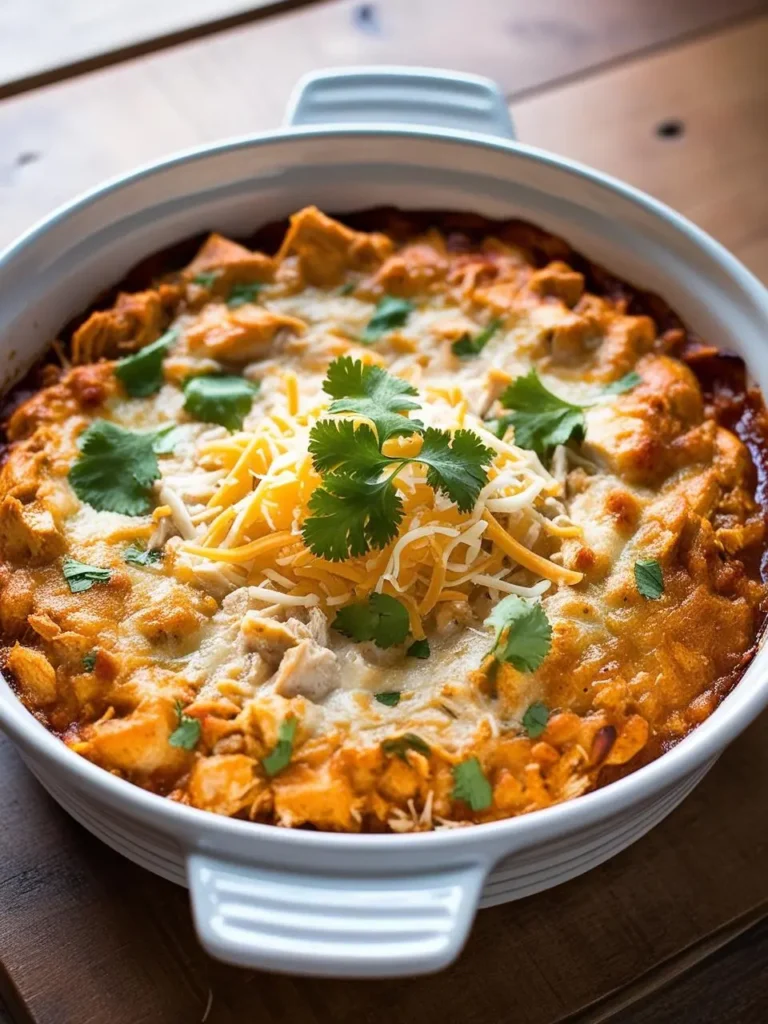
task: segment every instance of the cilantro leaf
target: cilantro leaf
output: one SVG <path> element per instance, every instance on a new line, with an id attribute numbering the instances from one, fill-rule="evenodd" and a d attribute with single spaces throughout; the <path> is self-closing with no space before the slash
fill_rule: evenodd
<path id="1" fill-rule="evenodd" d="M 162 366 L 169 347 L 177 340 L 178 330 L 169 330 L 154 342 L 117 362 L 113 372 L 123 384 L 128 394 L 133 397 L 146 397 L 158 391 L 164 383 L 164 379 Z"/>
<path id="2" fill-rule="evenodd" d="M 430 749 L 427 743 L 414 733 L 405 733 L 401 736 L 383 741 L 381 745 L 382 751 L 386 754 L 393 754 L 401 758 L 402 760 L 407 761 L 407 751 L 411 749 L 425 756 L 429 756 Z"/>
<path id="3" fill-rule="evenodd" d="M 95 666 L 97 655 L 97 651 L 93 650 L 82 656 L 82 667 L 87 672 L 92 672 Z"/>
<path id="4" fill-rule="evenodd" d="M 501 318 L 495 318 L 473 338 L 468 332 L 451 345 L 453 354 L 461 358 L 470 358 L 480 354 L 488 342 L 498 330 L 502 324 Z"/>
<path id="5" fill-rule="evenodd" d="M 339 420 L 325 419 L 316 423 L 310 431 L 309 448 L 315 470 L 321 474 L 333 472 L 362 479 L 375 480 L 388 464 L 387 458 L 381 454 L 379 443 L 372 429 L 367 424 L 360 424 L 357 428 L 352 420 Z"/>
<path id="6" fill-rule="evenodd" d="M 285 768 L 290 762 L 292 756 L 295 737 L 298 722 L 294 716 L 287 716 L 281 723 L 278 729 L 278 737 L 276 745 L 270 753 L 262 759 L 262 764 L 268 776 L 273 777 Z"/>
<path id="7" fill-rule="evenodd" d="M 201 735 L 201 725 L 198 719 L 184 714 L 181 700 L 176 700 L 175 706 L 178 722 L 177 728 L 170 734 L 168 743 L 172 746 L 190 751 L 196 747 Z"/>
<path id="8" fill-rule="evenodd" d="M 418 659 L 425 660 L 429 658 L 431 653 L 430 649 L 429 642 L 425 637 L 424 639 L 415 640 L 409 647 L 406 652 L 407 656 L 414 657 Z"/>
<path id="9" fill-rule="evenodd" d="M 89 590 L 96 583 L 106 583 L 111 579 L 112 571 L 107 568 L 96 567 L 66 556 L 62 564 L 62 571 L 71 593 L 79 593 Z"/>
<path id="10" fill-rule="evenodd" d="M 401 697 L 400 691 L 384 691 L 374 695 L 377 701 L 382 704 L 389 707 L 393 707 L 398 705 Z"/>
<path id="11" fill-rule="evenodd" d="M 473 811 L 479 811 L 487 809 L 492 803 L 492 789 L 477 757 L 473 757 L 452 767 L 454 781 L 452 796 L 453 800 L 461 800 L 467 803 Z"/>
<path id="12" fill-rule="evenodd" d="M 625 393 L 632 389 L 642 382 L 641 375 L 634 371 L 630 371 L 619 379 L 607 385 L 603 389 L 604 395 L 617 395 Z"/>
<path id="13" fill-rule="evenodd" d="M 384 296 L 377 303 L 373 316 L 364 330 L 360 340 L 365 344 L 370 344 L 376 341 L 384 334 L 405 324 L 410 314 L 415 309 L 414 304 L 407 300 L 389 296 Z"/>
<path id="14" fill-rule="evenodd" d="M 252 283 L 234 284 L 227 299 L 227 306 L 231 309 L 235 309 L 245 305 L 256 301 L 263 287 L 263 283 L 257 282 Z"/>
<path id="15" fill-rule="evenodd" d="M 258 384 L 237 376 L 218 376 L 208 375 L 189 378 L 185 383 L 183 388 L 185 396 L 184 409 L 194 418 L 203 422 L 220 424 L 233 431 L 241 428 L 245 417 L 250 411 L 254 396 L 258 390 Z"/>
<path id="16" fill-rule="evenodd" d="M 495 629 L 495 644 L 491 652 L 499 662 L 508 662 L 520 672 L 533 672 L 539 667 L 549 652 L 551 646 L 552 630 L 541 603 L 533 603 L 512 594 L 498 603 L 484 623 Z"/>
<path id="17" fill-rule="evenodd" d="M 661 564 L 655 559 L 637 560 L 634 565 L 634 576 L 637 589 L 640 594 L 647 599 L 654 600 L 659 599 L 663 594 L 665 589 Z"/>
<path id="18" fill-rule="evenodd" d="M 357 284 L 355 281 L 348 281 L 338 288 L 338 296 L 347 296 L 351 294 L 356 290 Z"/>
<path id="19" fill-rule="evenodd" d="M 483 486 L 487 483 L 488 477 L 484 466 L 493 460 L 494 453 L 484 445 L 476 434 L 469 430 L 457 430 L 453 434 L 430 427 L 425 432 L 421 452 L 413 459 L 428 466 L 427 481 L 433 489 L 442 491 L 456 504 L 461 512 L 471 511 Z"/>
<path id="20" fill-rule="evenodd" d="M 156 455 L 172 454 L 178 444 L 183 438 L 185 434 L 184 425 L 170 423 L 160 428 L 154 432 L 153 449 Z"/>
<path id="21" fill-rule="evenodd" d="M 578 441 L 583 440 L 586 428 L 583 408 L 563 400 L 548 390 L 542 383 L 534 368 L 526 376 L 518 378 L 509 385 L 499 399 L 503 407 L 514 411 L 500 420 L 500 427 L 504 432 L 511 423 L 515 431 L 515 442 L 519 447 L 531 449 L 544 458 L 556 445 L 565 444 L 572 438 Z"/>
<path id="22" fill-rule="evenodd" d="M 405 381 L 386 372 L 377 366 L 366 366 L 361 361 L 342 356 L 330 364 L 322 389 L 334 399 L 329 408 L 329 413 L 353 413 L 371 420 L 375 425 L 380 446 L 390 437 L 407 436 L 423 430 L 423 425 L 419 421 L 407 419 L 402 413 L 420 408 L 420 403 L 413 397 L 418 395 L 417 389 Z"/>
<path id="23" fill-rule="evenodd" d="M 395 537 L 404 513 L 402 501 L 392 484 L 387 480 L 381 482 L 357 479 L 339 474 L 324 476 L 323 485 L 312 493 L 308 505 L 310 516 L 303 522 L 302 535 L 306 544 L 314 554 L 332 561 L 339 561 L 364 554 L 372 547 L 382 548 Z"/>
<path id="24" fill-rule="evenodd" d="M 109 511 L 135 516 L 146 514 L 151 508 L 151 485 L 160 475 L 157 459 L 153 449 L 154 434 L 148 433 L 136 433 L 104 420 L 95 420 L 79 438 L 80 456 L 69 471 L 68 479 L 79 499 L 100 511 Z"/>
<path id="25" fill-rule="evenodd" d="M 161 561 L 164 553 L 160 550 L 144 550 L 133 544 L 127 546 L 123 553 L 123 558 L 126 563 L 144 567 Z"/>
<path id="26" fill-rule="evenodd" d="M 193 283 L 209 290 L 212 287 L 218 276 L 217 272 L 214 271 L 210 272 L 199 272 L 192 280 Z"/>
<path id="27" fill-rule="evenodd" d="M 340 609 L 332 625 L 335 629 L 356 642 L 373 641 L 377 646 L 386 649 L 403 643 L 410 629 L 410 622 L 408 612 L 401 602 L 388 595 L 374 592 L 370 594 L 367 602 L 350 604 Z"/>
<path id="28" fill-rule="evenodd" d="M 542 701 L 537 701 L 530 705 L 523 716 L 522 724 L 527 733 L 530 738 L 534 739 L 542 735 L 546 728 L 550 713 L 549 708 Z"/>

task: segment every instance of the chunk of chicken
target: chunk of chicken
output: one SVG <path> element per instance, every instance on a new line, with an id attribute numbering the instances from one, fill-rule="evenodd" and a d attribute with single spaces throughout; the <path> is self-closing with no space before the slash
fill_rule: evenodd
<path id="1" fill-rule="evenodd" d="M 254 771 L 257 762 L 243 754 L 236 753 L 215 755 L 197 761 L 192 771 L 188 788 L 191 804 L 198 808 L 220 814 L 233 815 L 252 803 L 260 783 Z"/>
<path id="2" fill-rule="evenodd" d="M 314 702 L 320 701 L 333 689 L 338 685 L 340 677 L 339 666 L 336 655 L 328 649 L 320 646 L 311 639 L 307 639 L 300 642 L 285 653 L 275 676 L 275 691 L 283 697 L 292 697 L 301 695 Z"/>
<path id="3" fill-rule="evenodd" d="M 242 620 L 241 632 L 248 649 L 259 654 L 264 661 L 274 669 L 279 665 L 284 655 L 302 639 L 309 637 L 309 631 L 306 626 L 294 619 L 283 622 L 263 616 L 254 611 L 247 611 Z"/>
<path id="4" fill-rule="evenodd" d="M 37 501 L 26 505 L 13 496 L 6 496 L 0 504 L 0 549 L 6 559 L 17 563 L 24 562 L 28 564 L 44 564 L 51 561 L 62 553 L 65 545 L 63 537 L 51 513 Z"/>
<path id="5" fill-rule="evenodd" d="M 127 352 L 135 351 L 156 340 L 162 332 L 168 319 L 158 291 L 151 290 L 132 294 L 120 293 L 113 308 L 107 311 L 95 311 L 75 332 L 72 339 L 72 359 L 75 364 L 93 363 L 102 358 L 114 358 Z"/>
<path id="6" fill-rule="evenodd" d="M 8 654 L 7 665 L 23 690 L 25 699 L 38 708 L 55 702 L 57 697 L 56 676 L 54 668 L 41 652 L 21 645 L 17 642 Z"/>
<path id="7" fill-rule="evenodd" d="M 365 270 L 374 269 L 392 252 L 393 243 L 384 234 L 357 232 L 327 216 L 314 207 L 307 207 L 291 217 L 290 226 L 276 258 L 279 262 L 293 254 L 297 255 L 302 275 L 308 283 L 321 287 L 332 287 L 340 282 L 345 272 L 350 269 Z"/>
<path id="8" fill-rule="evenodd" d="M 208 306 L 187 333 L 186 338 L 191 353 L 225 362 L 244 364 L 262 357 L 268 352 L 278 332 L 284 330 L 297 334 L 303 333 L 306 328 L 304 321 L 292 316 L 275 313 L 255 304 L 248 303 L 234 309 L 221 305 Z"/>
<path id="9" fill-rule="evenodd" d="M 188 283 L 193 283 L 195 278 L 202 274 L 214 274 L 210 286 L 206 286 L 205 291 L 226 297 L 234 284 L 247 284 L 267 281 L 272 278 L 274 271 L 274 261 L 263 253 L 253 252 L 243 246 L 216 233 L 211 233 L 193 260 L 184 270 L 183 277 Z"/>

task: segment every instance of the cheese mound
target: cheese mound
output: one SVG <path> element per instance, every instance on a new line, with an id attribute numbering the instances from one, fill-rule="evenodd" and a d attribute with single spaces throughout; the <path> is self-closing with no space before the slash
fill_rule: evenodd
<path id="1" fill-rule="evenodd" d="M 747 662 L 758 632 L 765 589 L 755 570 L 764 546 L 763 512 L 754 495 L 754 468 L 744 444 L 720 422 L 686 361 L 686 332 L 629 312 L 641 301 L 551 237 L 522 223 L 496 224 L 450 214 L 428 227 L 418 215 L 381 214 L 381 231 L 358 230 L 309 207 L 294 216 L 274 256 L 212 234 L 191 263 L 87 316 L 42 370 L 38 389 L 18 406 L 7 423 L 8 456 L 0 472 L 0 624 L 3 665 L 25 704 L 79 754 L 147 790 L 214 812 L 287 826 L 394 832 L 457 827 L 523 813 L 577 796 L 658 756 L 711 713 Z M 362 414 L 333 412 L 323 385 L 329 367 L 340 355 L 381 370 L 414 388 L 420 429 L 384 440 L 382 455 L 405 460 L 392 479 L 404 512 L 389 543 L 337 561 L 319 556 L 303 538 L 313 499 L 324 480 L 309 449 L 313 427 L 330 418 L 375 428 Z M 488 450 L 485 481 L 467 510 L 431 484 L 419 457 L 425 429 L 471 432 Z M 514 427 L 498 428 L 505 389 L 534 370 L 553 402 L 567 402 L 580 427 L 537 454 Z M 72 475 L 91 450 L 81 439 L 101 422 L 160 439 L 138 479 L 130 462 Z M 397 602 L 407 620 L 407 636 L 354 638 L 338 617 L 378 596 Z M 234 378 L 244 413 L 189 401 L 188 380 Z M 147 514 L 129 516 L 120 505 L 121 487 L 139 489 Z M 495 627 L 501 602 L 517 598 L 522 621 Z M 752 395 L 754 422 L 764 424 L 762 404 Z"/>

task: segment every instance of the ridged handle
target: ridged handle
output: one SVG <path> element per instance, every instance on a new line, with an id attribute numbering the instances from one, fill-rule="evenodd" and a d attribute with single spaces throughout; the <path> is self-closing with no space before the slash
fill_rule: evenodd
<path id="1" fill-rule="evenodd" d="M 196 928 L 203 946 L 212 956 L 239 966 L 298 974 L 343 977 L 377 977 L 413 975 L 439 970 L 454 960 L 462 948 L 473 919 L 488 865 L 475 864 L 457 869 L 403 876 L 355 878 L 303 873 L 225 862 L 197 853 L 188 860 L 188 878 Z"/>
<path id="2" fill-rule="evenodd" d="M 506 101 L 493 81 L 481 77 L 440 70 L 400 67 L 375 67 L 321 71 L 303 77 L 296 87 L 289 103 L 285 124 L 290 126 L 377 123 L 413 124 L 458 129 L 514 139 L 515 134 Z"/>

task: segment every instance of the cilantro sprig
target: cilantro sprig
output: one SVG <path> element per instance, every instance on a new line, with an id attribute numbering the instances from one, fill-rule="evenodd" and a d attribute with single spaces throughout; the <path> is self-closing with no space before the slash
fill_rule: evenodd
<path id="1" fill-rule="evenodd" d="M 371 344 L 378 340 L 386 333 L 404 325 L 415 307 L 413 303 L 405 299 L 389 296 L 383 296 L 377 303 L 373 316 L 364 330 L 360 340 L 365 344 Z"/>
<path id="2" fill-rule="evenodd" d="M 552 629 L 541 603 L 526 600 L 515 595 L 510 595 L 497 604 L 484 623 L 495 630 L 495 642 L 491 652 L 497 661 L 510 663 L 520 672 L 534 672 L 541 664 L 549 652 L 552 638 Z"/>
<path id="3" fill-rule="evenodd" d="M 480 354 L 486 345 L 501 326 L 503 321 L 499 318 L 494 318 L 490 323 L 473 337 L 467 331 L 451 345 L 452 353 L 462 359 L 471 358 Z"/>
<path id="4" fill-rule="evenodd" d="M 378 702 L 387 707 L 394 707 L 399 704 L 401 697 L 401 693 L 398 691 L 382 691 L 374 695 L 377 702 Z"/>
<path id="5" fill-rule="evenodd" d="M 385 754 L 398 756 L 401 760 L 407 761 L 407 751 L 412 750 L 425 756 L 430 756 L 430 747 L 422 738 L 415 734 L 409 732 L 397 737 L 389 739 L 383 741 L 381 745 L 382 750 Z"/>
<path id="6" fill-rule="evenodd" d="M 170 734 L 168 742 L 172 746 L 189 751 L 193 750 L 199 741 L 201 734 L 201 724 L 197 718 L 184 714 L 183 705 L 180 700 L 176 700 L 175 707 L 178 723 L 176 729 Z"/>
<path id="7" fill-rule="evenodd" d="M 161 550 L 143 549 L 133 544 L 129 544 L 125 549 L 123 553 L 123 560 L 127 563 L 139 566 L 144 567 L 157 563 L 163 559 L 163 553 Z"/>
<path id="8" fill-rule="evenodd" d="M 258 384 L 238 376 L 225 376 L 208 375 L 189 378 L 184 385 L 184 410 L 194 418 L 203 422 L 223 425 L 230 431 L 239 430 L 242 426 L 245 416 L 250 412 L 254 397 L 259 389 Z"/>
<path id="9" fill-rule="evenodd" d="M 162 365 L 169 348 L 177 339 L 179 332 L 172 328 L 154 342 L 117 362 L 114 369 L 115 376 L 121 381 L 130 397 L 146 397 L 157 392 L 164 383 Z"/>
<path id="10" fill-rule="evenodd" d="M 287 716 L 281 723 L 278 729 L 278 736 L 276 745 L 270 753 L 262 759 L 262 765 L 269 778 L 275 776 L 289 764 L 293 753 L 293 748 L 298 722 L 294 716 Z"/>
<path id="11" fill-rule="evenodd" d="M 152 485 L 160 476 L 157 458 L 154 450 L 155 434 L 134 432 L 106 420 L 95 420 L 79 438 L 80 456 L 69 471 L 68 479 L 79 499 L 100 511 L 109 511 L 134 516 L 146 514 L 151 508 L 150 498 Z"/>
<path id="12" fill-rule="evenodd" d="M 423 424 L 416 420 L 407 419 L 404 413 L 420 408 L 420 403 L 415 399 L 418 393 L 415 387 L 375 366 L 368 366 L 349 357 L 340 357 L 330 364 L 322 389 L 335 400 L 329 406 L 329 413 L 353 413 L 370 420 L 375 426 L 380 445 L 389 438 L 399 436 L 409 436 L 415 432 L 423 432 Z"/>
<path id="13" fill-rule="evenodd" d="M 467 803 L 474 812 L 484 810 L 491 806 L 493 793 L 491 786 L 483 771 L 482 767 L 477 757 L 472 757 L 454 766 L 452 770 L 454 782 L 452 796 L 454 800 L 461 800 Z"/>
<path id="14" fill-rule="evenodd" d="M 255 302 L 264 286 L 263 283 L 257 282 L 249 283 L 234 284 L 227 299 L 227 306 L 231 309 L 237 309 L 244 305 Z"/>
<path id="15" fill-rule="evenodd" d="M 410 628 L 409 613 L 402 603 L 389 595 L 377 593 L 371 593 L 366 602 L 349 604 L 341 608 L 334 619 L 333 628 L 357 642 L 373 641 L 377 646 L 386 649 L 403 643 L 407 636 Z"/>
<path id="16" fill-rule="evenodd" d="M 406 652 L 407 656 L 416 658 L 422 660 L 427 660 L 431 654 L 429 642 L 427 638 L 423 638 L 414 641 L 409 647 Z"/>
<path id="17" fill-rule="evenodd" d="M 565 400 L 547 389 L 535 369 L 531 369 L 525 376 L 519 377 L 508 386 L 499 398 L 501 406 L 512 411 L 500 417 L 496 425 L 496 433 L 502 438 L 510 425 L 514 427 L 516 445 L 533 450 L 541 457 L 547 457 L 555 446 L 567 444 L 570 440 L 583 441 L 586 431 L 585 410 L 600 400 L 577 404 Z M 642 381 L 640 375 L 633 371 L 603 388 L 603 396 L 624 394 Z"/>

